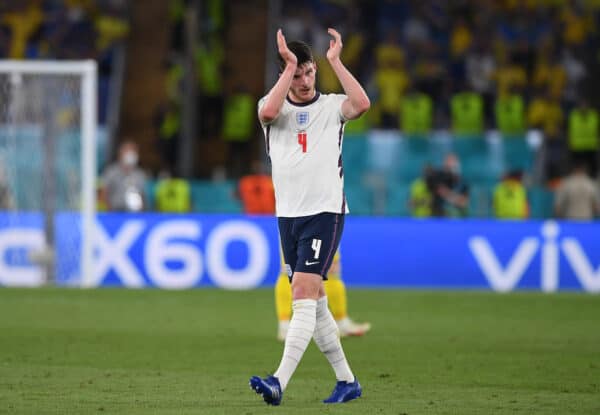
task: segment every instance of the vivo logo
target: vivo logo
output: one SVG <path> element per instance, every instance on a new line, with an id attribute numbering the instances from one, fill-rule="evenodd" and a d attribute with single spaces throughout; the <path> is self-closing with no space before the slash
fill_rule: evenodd
<path id="1" fill-rule="evenodd" d="M 553 221 L 546 221 L 541 228 L 541 237 L 526 237 L 519 244 L 507 263 L 503 267 L 487 238 L 479 236 L 469 238 L 468 245 L 480 268 L 494 290 L 501 292 L 508 292 L 515 288 L 538 253 L 541 255 L 541 264 L 540 275 L 541 289 L 545 292 L 554 292 L 558 290 L 559 284 L 559 261 L 561 251 L 566 259 L 574 274 L 586 291 L 596 293 L 600 292 L 600 266 L 595 270 L 592 264 L 576 238 L 570 237 L 558 238 L 560 231 L 559 225 Z"/>

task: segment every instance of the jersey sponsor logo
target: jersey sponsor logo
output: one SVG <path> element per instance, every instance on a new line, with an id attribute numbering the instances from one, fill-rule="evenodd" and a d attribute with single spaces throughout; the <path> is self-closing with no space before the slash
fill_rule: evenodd
<path id="1" fill-rule="evenodd" d="M 305 263 L 306 266 L 309 266 L 314 265 L 319 263 L 321 261 L 310 261 L 306 260 Z"/>
<path id="2" fill-rule="evenodd" d="M 309 117 L 309 112 L 305 111 L 298 111 L 300 112 L 296 112 L 296 122 L 298 126 L 305 126 L 307 123 L 308 125 Z"/>

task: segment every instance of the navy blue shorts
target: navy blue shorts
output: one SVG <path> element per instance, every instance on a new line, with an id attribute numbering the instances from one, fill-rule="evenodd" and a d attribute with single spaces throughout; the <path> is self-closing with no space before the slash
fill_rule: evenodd
<path id="1" fill-rule="evenodd" d="M 278 217 L 278 224 L 282 249 L 286 268 L 290 281 L 294 272 L 312 273 L 321 275 L 323 279 L 327 279 L 327 274 L 339 245 L 344 225 L 344 215 L 326 212 L 309 216 L 292 218 L 284 217 Z"/>

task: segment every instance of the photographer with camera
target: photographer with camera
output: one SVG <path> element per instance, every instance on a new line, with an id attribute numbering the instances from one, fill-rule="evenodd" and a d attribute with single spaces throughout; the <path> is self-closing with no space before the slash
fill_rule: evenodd
<path id="1" fill-rule="evenodd" d="M 462 178 L 460 172 L 460 161 L 454 153 L 449 153 L 446 156 L 441 170 L 434 170 L 429 176 L 427 180 L 428 188 L 433 196 L 432 203 L 432 216 L 437 217 L 465 217 L 468 215 L 469 195 L 469 189 L 468 185 Z"/>

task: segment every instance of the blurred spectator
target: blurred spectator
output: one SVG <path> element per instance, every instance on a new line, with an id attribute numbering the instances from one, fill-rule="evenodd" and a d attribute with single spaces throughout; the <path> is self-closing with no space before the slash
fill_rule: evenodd
<path id="1" fill-rule="evenodd" d="M 481 137 L 483 132 L 484 125 L 483 100 L 481 96 L 477 93 L 467 89 L 457 93 L 452 96 L 450 104 L 451 111 L 452 127 L 453 133 L 459 137 Z"/>
<path id="2" fill-rule="evenodd" d="M 596 176 L 598 169 L 598 152 L 600 148 L 598 112 L 589 106 L 586 99 L 580 101 L 579 105 L 570 112 L 568 123 L 568 147 L 570 151 L 572 160 L 576 162 L 583 162 L 589 167 L 589 171 L 592 177 Z"/>
<path id="3" fill-rule="evenodd" d="M 108 210 L 115 211 L 137 212 L 144 210 L 146 203 L 145 187 L 146 183 L 146 175 L 142 169 L 138 167 L 138 160 L 139 154 L 137 144 L 131 141 L 125 141 L 119 146 L 118 156 L 118 160 L 107 167 L 103 174 L 102 179 L 103 188 L 101 194 L 102 200 L 105 201 Z"/>
<path id="4" fill-rule="evenodd" d="M 439 48 L 434 42 L 424 44 L 412 61 L 412 75 L 415 88 L 431 97 L 436 110 L 443 108 L 441 104 L 443 99 L 447 98 L 447 92 L 445 84 L 447 79 L 447 69 L 441 57 L 442 53 Z"/>
<path id="5" fill-rule="evenodd" d="M 374 79 L 379 97 L 378 102 L 378 108 L 380 115 L 380 127 L 385 128 L 397 129 L 399 126 L 399 116 L 401 100 L 409 83 L 409 78 L 404 66 L 404 52 L 397 42 L 393 32 L 388 37 L 385 42 L 379 45 L 376 50 L 376 58 L 377 66 L 375 70 Z"/>
<path id="6" fill-rule="evenodd" d="M 199 95 L 199 108 L 201 112 L 199 119 L 199 128 L 200 136 L 206 139 L 217 137 L 221 129 L 223 109 L 223 66 L 225 54 L 223 43 L 219 35 L 213 34 L 207 38 L 200 42 L 195 53 Z"/>
<path id="7" fill-rule="evenodd" d="M 587 77 L 588 71 L 582 60 L 575 55 L 573 51 L 569 50 L 563 50 L 561 63 L 565 70 L 566 76 L 566 82 L 564 94 L 564 100 L 569 105 L 574 105 L 577 101 L 580 95 L 580 90 L 581 82 Z"/>
<path id="8" fill-rule="evenodd" d="M 173 101 L 180 101 L 184 86 L 183 84 L 184 72 L 184 59 L 181 53 L 172 51 L 165 60 L 164 64 L 165 70 L 165 89 L 167 98 Z"/>
<path id="9" fill-rule="evenodd" d="M 498 63 L 497 68 L 493 75 L 493 79 L 496 84 L 496 94 L 500 96 L 507 95 L 514 86 L 520 89 L 524 89 L 527 85 L 527 74 L 526 70 L 515 62 L 506 51 L 501 51 L 497 56 L 497 61 Z"/>
<path id="10" fill-rule="evenodd" d="M 155 115 L 155 126 L 158 144 L 158 150 L 162 158 L 163 165 L 176 166 L 181 129 L 181 108 L 177 101 L 173 100 L 168 100 L 158 108 Z"/>
<path id="11" fill-rule="evenodd" d="M 432 212 L 433 216 L 442 217 L 466 217 L 468 213 L 469 197 L 469 188 L 466 182 L 462 179 L 460 169 L 460 162 L 455 154 L 451 153 L 445 157 L 442 169 L 433 173 L 430 182 L 430 188 L 433 194 Z"/>
<path id="12" fill-rule="evenodd" d="M 432 128 L 433 114 L 433 106 L 431 98 L 427 95 L 417 91 L 411 86 L 402 100 L 400 111 L 400 126 L 402 131 L 405 136 L 413 138 L 426 138 Z"/>
<path id="13" fill-rule="evenodd" d="M 243 85 L 238 85 L 233 94 L 226 98 L 224 110 L 224 120 L 222 134 L 223 139 L 229 143 L 228 160 L 229 173 L 231 177 L 238 178 L 244 170 L 247 164 L 247 158 L 251 141 L 255 134 L 257 125 L 255 99 L 247 90 Z"/>
<path id="14" fill-rule="evenodd" d="M 531 78 L 531 85 L 534 89 L 541 90 L 547 90 L 552 98 L 560 99 L 562 98 L 564 89 L 566 85 L 567 77 L 566 71 L 556 56 L 556 52 L 550 48 L 546 48 L 541 50 L 538 54 Z"/>
<path id="15" fill-rule="evenodd" d="M 255 159 L 251 164 L 251 172 L 240 179 L 238 186 L 238 194 L 242 202 L 245 214 L 275 214 L 275 198 L 273 185 L 271 177 L 265 171 L 264 164 Z"/>
<path id="16" fill-rule="evenodd" d="M 431 165 L 427 164 L 423 169 L 422 175 L 413 181 L 411 185 L 409 204 L 410 210 L 413 217 L 420 218 L 430 217 L 432 214 L 432 194 L 430 190 L 430 183 L 434 172 Z"/>
<path id="17" fill-rule="evenodd" d="M 156 210 L 160 212 L 171 213 L 186 213 L 191 211 L 191 194 L 190 185 L 187 180 L 175 176 L 171 169 L 166 169 L 161 175 L 157 183 L 155 197 L 155 202 Z"/>
<path id="18" fill-rule="evenodd" d="M 586 14 L 584 8 L 584 2 L 570 1 L 563 6 L 560 16 L 560 21 L 563 27 L 561 34 L 565 44 L 568 47 L 581 47 L 584 43 L 587 37 L 594 29 L 595 22 L 594 22 L 592 14 Z"/>
<path id="19" fill-rule="evenodd" d="M 122 8 L 111 2 L 100 2 L 98 5 L 98 11 L 94 20 L 94 26 L 97 32 L 96 45 L 98 51 L 102 54 L 106 53 L 117 43 L 124 40 L 128 34 L 130 29 L 129 24 Z"/>
<path id="20" fill-rule="evenodd" d="M 69 60 L 94 59 L 98 62 L 98 121 L 102 124 L 106 122 L 109 80 L 112 75 L 112 64 L 115 47 L 123 42 L 129 31 L 126 0 L 108 0 L 100 1 L 78 0 L 5 0 L 0 2 L 0 58 L 24 59 Z"/>
<path id="21" fill-rule="evenodd" d="M 535 96 L 530 103 L 528 108 L 527 115 L 528 123 L 530 127 L 539 129 L 543 134 L 544 167 L 544 176 L 549 185 L 553 187 L 558 179 L 564 175 L 567 159 L 566 154 L 567 148 L 563 130 L 564 118 L 563 111 L 557 98 L 551 96 L 550 92 L 545 92 Z"/>
<path id="22" fill-rule="evenodd" d="M 2 22 L 10 29 L 11 35 L 11 39 L 9 57 L 12 59 L 21 59 L 25 58 L 26 47 L 29 39 L 39 28 L 42 23 L 44 15 L 39 1 L 29 0 L 12 2 L 7 5 L 8 10 L 4 11 L 1 16 Z"/>
<path id="23" fill-rule="evenodd" d="M 450 36 L 450 53 L 453 58 L 463 58 L 473 42 L 473 34 L 465 18 L 459 15 L 455 20 Z"/>
<path id="24" fill-rule="evenodd" d="M 529 208 L 526 189 L 522 182 L 522 171 L 515 170 L 507 173 L 495 187 L 493 193 L 493 209 L 495 217 L 501 219 L 526 219 L 529 215 Z"/>
<path id="25" fill-rule="evenodd" d="M 586 167 L 584 163 L 578 163 L 574 165 L 572 173 L 561 182 L 556 191 L 554 209 L 556 217 L 565 219 L 584 220 L 591 220 L 600 213 L 600 196 L 595 183 L 587 174 Z"/>
<path id="26" fill-rule="evenodd" d="M 504 138 L 523 137 L 526 129 L 525 110 L 525 102 L 522 95 L 517 92 L 516 89 L 512 89 L 507 95 L 499 95 L 495 104 L 495 121 L 496 126 Z"/>
<path id="27" fill-rule="evenodd" d="M 488 123 L 491 117 L 490 110 L 493 105 L 494 99 L 494 88 L 493 78 L 496 68 L 496 63 L 489 44 L 485 37 L 474 39 L 474 45 L 467 54 L 466 59 L 466 79 L 471 88 L 482 96 L 484 103 L 484 111 L 486 119 Z"/>
<path id="28" fill-rule="evenodd" d="M 15 208 L 15 200 L 13 195 L 13 191 L 6 175 L 6 172 L 3 164 L 0 164 L 0 210 L 6 211 L 7 210 L 11 210 Z"/>

